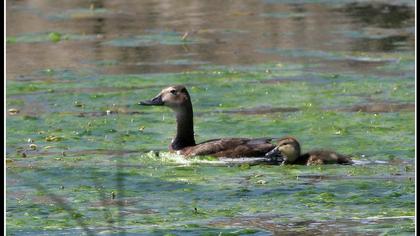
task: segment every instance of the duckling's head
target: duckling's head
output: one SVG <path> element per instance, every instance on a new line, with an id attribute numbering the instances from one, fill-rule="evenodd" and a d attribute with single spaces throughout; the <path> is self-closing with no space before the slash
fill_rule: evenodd
<path id="1" fill-rule="evenodd" d="M 295 138 L 291 137 L 284 137 L 278 141 L 278 145 L 272 150 L 265 155 L 265 156 L 274 159 L 272 158 L 277 158 L 278 161 L 287 162 L 291 163 L 295 161 L 300 155 L 301 150 L 300 149 L 300 145 L 298 141 Z"/>
<path id="2" fill-rule="evenodd" d="M 185 86 L 181 85 L 177 85 L 175 86 L 171 86 L 164 89 L 156 96 L 153 99 L 149 100 L 142 101 L 138 104 L 143 105 L 166 106 L 170 107 L 174 110 L 179 110 L 180 108 L 187 107 L 191 106 L 191 101 L 190 96 Z"/>

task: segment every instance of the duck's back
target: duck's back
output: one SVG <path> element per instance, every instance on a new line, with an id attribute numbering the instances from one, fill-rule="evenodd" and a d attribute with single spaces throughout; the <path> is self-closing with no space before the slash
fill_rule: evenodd
<path id="1" fill-rule="evenodd" d="M 350 157 L 337 153 L 333 151 L 323 150 L 315 150 L 304 154 L 299 157 L 295 164 L 304 164 L 308 165 L 325 164 L 353 164 L 353 162 Z"/>
<path id="2" fill-rule="evenodd" d="M 181 153 L 187 157 L 192 156 L 200 156 L 207 155 L 217 157 L 239 158 L 240 157 L 264 157 L 266 153 L 276 147 L 270 143 L 271 139 L 269 138 L 254 139 L 240 138 L 223 138 L 219 139 L 209 140 L 190 147 L 187 147 L 181 150 Z"/>

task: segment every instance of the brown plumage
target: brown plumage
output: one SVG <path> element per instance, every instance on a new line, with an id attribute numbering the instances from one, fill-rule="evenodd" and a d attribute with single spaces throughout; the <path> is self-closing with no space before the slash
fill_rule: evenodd
<path id="1" fill-rule="evenodd" d="M 170 145 L 170 150 L 179 152 L 179 153 L 188 157 L 191 156 L 199 156 L 206 155 L 218 157 L 227 157 L 231 158 L 242 157 L 264 157 L 266 153 L 276 147 L 276 146 L 270 143 L 271 139 L 269 138 L 254 139 L 244 138 L 225 138 L 209 140 L 198 144 L 195 143 L 193 121 L 193 110 L 190 96 L 186 88 L 180 84 L 176 86 L 171 86 L 162 90 L 159 94 L 152 99 L 141 102 L 139 103 L 142 105 L 166 106 L 172 109 L 176 114 L 177 126 L 177 133 Z"/>
<path id="2" fill-rule="evenodd" d="M 295 138 L 291 137 L 286 137 L 279 140 L 277 147 L 272 150 L 265 155 L 270 158 L 275 159 L 283 164 L 296 164 L 305 165 L 328 164 L 354 164 L 350 157 L 337 153 L 333 151 L 325 150 L 316 150 L 310 151 L 301 155 L 301 151 L 299 142 Z"/>

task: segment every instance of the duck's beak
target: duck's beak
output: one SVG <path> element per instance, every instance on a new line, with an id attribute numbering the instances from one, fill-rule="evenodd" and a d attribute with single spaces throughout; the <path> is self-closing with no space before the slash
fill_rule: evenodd
<path id="1" fill-rule="evenodd" d="M 139 105 L 143 105 L 150 106 L 154 105 L 155 106 L 160 106 L 164 105 L 164 102 L 162 101 L 162 97 L 163 96 L 159 95 L 154 98 L 150 100 L 147 100 L 139 102 Z"/>
<path id="2" fill-rule="evenodd" d="M 266 159 L 267 158 L 271 158 L 269 159 L 275 160 L 279 162 L 281 162 L 285 159 L 284 158 L 282 154 L 278 149 L 278 147 L 275 148 L 269 152 L 265 154 Z"/>

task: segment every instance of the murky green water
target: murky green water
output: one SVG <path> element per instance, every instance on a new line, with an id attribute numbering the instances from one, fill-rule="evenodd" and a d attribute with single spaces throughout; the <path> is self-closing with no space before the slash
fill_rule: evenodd
<path id="1" fill-rule="evenodd" d="M 86 234 L 169 235 L 414 235 L 414 161 L 415 156 L 414 105 L 415 96 L 414 53 L 414 1 L 381 1 L 369 3 L 354 1 L 177 1 L 7 1 L 7 140 L 6 145 L 7 181 L 7 233 L 11 235 L 63 235 Z M 175 120 L 168 108 L 136 106 L 139 101 L 152 97 L 164 87 L 173 84 L 186 84 L 194 101 L 196 141 L 222 137 L 280 137 L 293 134 L 302 142 L 304 150 L 323 147 L 352 155 L 358 164 L 351 166 L 317 166 L 223 165 L 211 160 L 198 159 L 187 161 L 165 152 L 175 132 Z"/>

